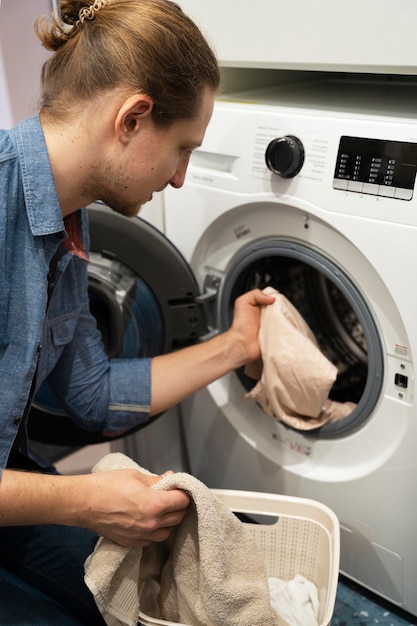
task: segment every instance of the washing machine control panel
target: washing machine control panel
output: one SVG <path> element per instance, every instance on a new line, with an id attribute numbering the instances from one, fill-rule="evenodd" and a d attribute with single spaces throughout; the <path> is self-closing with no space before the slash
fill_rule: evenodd
<path id="1" fill-rule="evenodd" d="M 417 168 L 417 143 L 371 139 L 361 137 L 341 136 L 334 175 L 333 188 L 403 200 L 412 200 Z"/>

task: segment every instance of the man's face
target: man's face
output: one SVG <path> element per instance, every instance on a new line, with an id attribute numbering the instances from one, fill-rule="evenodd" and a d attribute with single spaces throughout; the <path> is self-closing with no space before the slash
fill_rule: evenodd
<path id="1" fill-rule="evenodd" d="M 100 199 L 117 212 L 128 217 L 136 216 L 142 205 L 151 199 L 154 192 L 161 191 L 169 184 L 178 189 L 183 185 L 192 150 L 201 145 L 205 132 L 213 111 L 214 97 L 212 91 L 206 90 L 196 118 L 176 122 L 166 128 L 156 127 L 150 116 L 142 125 L 139 132 L 129 141 L 127 146 L 117 151 L 116 156 L 103 162 L 98 157 L 92 178 L 95 189 Z"/>

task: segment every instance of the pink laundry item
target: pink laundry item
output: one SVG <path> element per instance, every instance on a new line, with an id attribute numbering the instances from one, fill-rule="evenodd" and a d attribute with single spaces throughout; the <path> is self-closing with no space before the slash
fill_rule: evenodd
<path id="1" fill-rule="evenodd" d="M 356 405 L 351 402 L 341 403 L 329 400 L 328 396 L 338 374 L 336 366 L 330 362 L 320 350 L 313 333 L 301 315 L 285 296 L 271 287 L 265 287 L 264 293 L 275 296 L 274 304 L 262 308 L 259 341 L 263 363 L 262 372 L 258 364 L 246 366 L 245 374 L 258 380 L 254 388 L 245 395 L 245 399 L 253 400 L 260 404 L 267 414 L 299 430 L 311 430 L 330 422 L 334 422 L 344 418 L 352 412 Z"/>

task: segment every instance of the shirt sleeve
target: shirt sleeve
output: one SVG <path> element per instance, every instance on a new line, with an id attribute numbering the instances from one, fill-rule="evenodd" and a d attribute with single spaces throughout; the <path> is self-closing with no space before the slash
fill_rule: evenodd
<path id="1" fill-rule="evenodd" d="M 147 421 L 150 416 L 151 392 L 151 358 L 124 358 L 108 359 L 96 319 L 90 312 L 87 265 L 85 255 L 74 255 L 72 249 L 63 258 L 62 267 L 57 268 L 63 272 L 50 305 L 49 323 L 45 341 L 46 362 L 44 374 L 66 412 L 81 428 L 92 431 L 100 431 L 109 436 L 115 436 Z M 75 248 L 89 250 L 88 223 L 82 211 L 79 215 L 80 243 Z M 76 244 L 77 238 L 73 233 L 70 240 Z"/>
<path id="2" fill-rule="evenodd" d="M 145 358 L 108 360 L 95 321 L 87 305 L 79 316 L 71 341 L 66 344 L 57 362 L 48 377 L 48 381 L 65 410 L 80 427 L 92 431 L 100 431 L 109 436 L 114 436 L 147 421 L 150 415 L 151 393 L 151 358 Z"/>

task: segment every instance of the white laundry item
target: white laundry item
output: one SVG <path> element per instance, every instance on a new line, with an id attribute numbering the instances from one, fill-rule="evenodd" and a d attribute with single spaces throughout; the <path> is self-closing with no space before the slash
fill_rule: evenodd
<path id="1" fill-rule="evenodd" d="M 284 581 L 278 578 L 270 577 L 268 580 L 271 602 L 271 604 L 275 611 L 287 621 L 289 626 L 318 626 L 319 614 L 319 604 L 318 591 L 316 586 L 313 582 L 298 574 L 291 581 Z"/>
<path id="2" fill-rule="evenodd" d="M 263 559 L 245 527 L 236 517 L 205 485 L 189 474 L 179 473 L 164 478 L 154 485 L 154 489 L 183 489 L 191 496 L 191 503 L 182 522 L 174 529 L 166 542 L 154 543 L 141 549 L 123 547 L 105 538 L 100 538 L 93 553 L 85 562 L 85 579 L 108 626 L 136 626 L 140 611 L 155 618 L 198 626 L 240 626 L 247 624 L 253 626 L 286 626 L 286 622 L 271 607 L 266 570 Z M 149 473 L 123 454 L 115 453 L 105 456 L 92 471 L 107 471 L 113 469 L 133 468 Z"/>
<path id="3" fill-rule="evenodd" d="M 267 414 L 300 430 L 308 430 L 316 428 L 326 423 L 338 421 L 351 413 L 356 405 L 351 402 L 342 403 L 333 401 L 328 398 L 331 388 L 337 377 L 338 372 L 336 366 L 320 351 L 313 333 L 301 315 L 285 296 L 271 287 L 262 290 L 267 294 L 276 296 L 273 304 L 262 307 L 259 335 L 259 342 L 262 358 L 262 368 L 258 364 L 246 366 L 247 375 L 258 380 L 253 389 L 245 394 L 245 399 L 253 400 L 259 403 Z"/>

